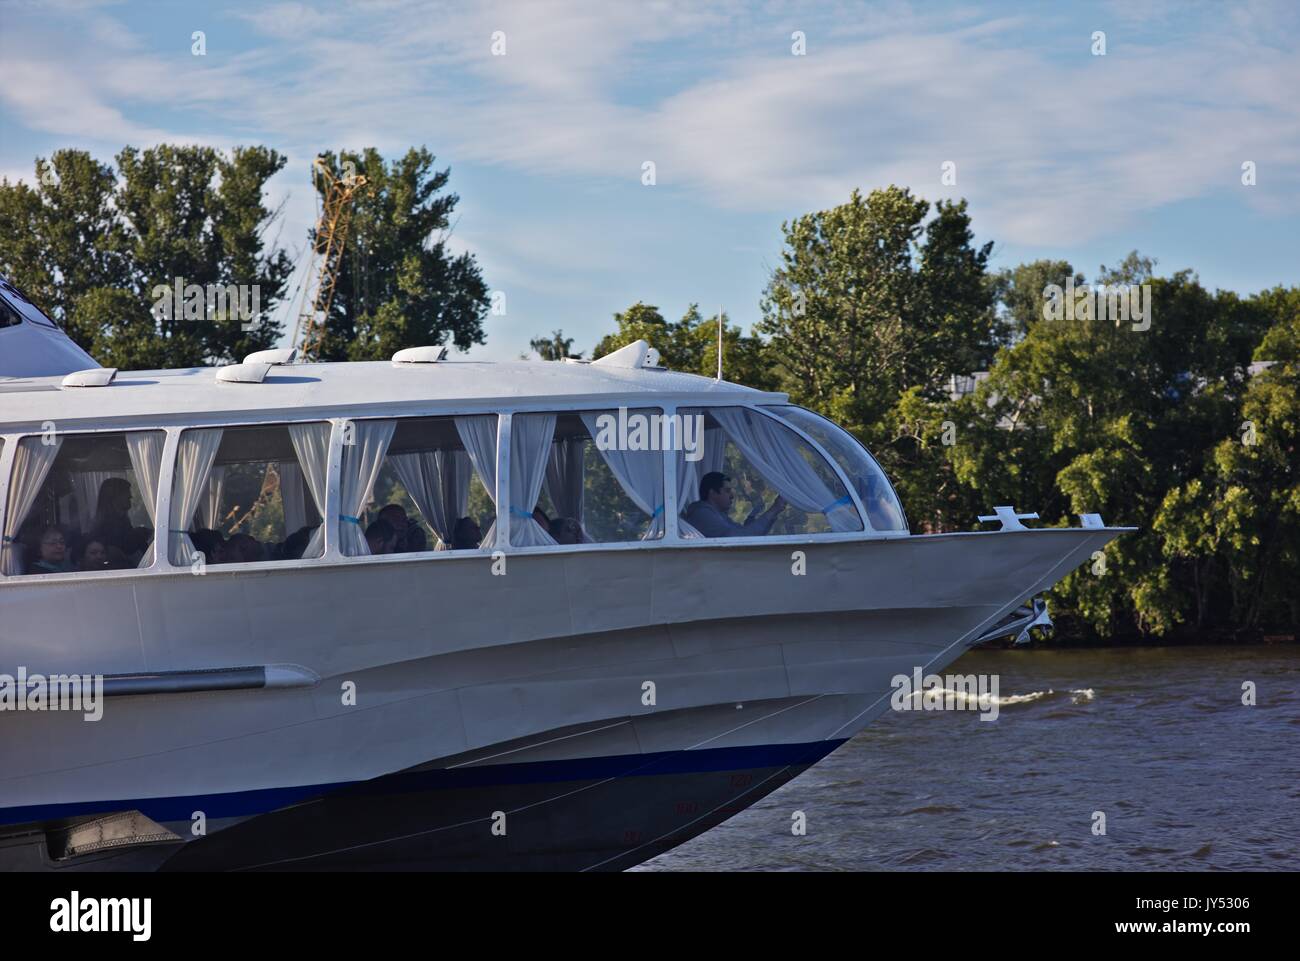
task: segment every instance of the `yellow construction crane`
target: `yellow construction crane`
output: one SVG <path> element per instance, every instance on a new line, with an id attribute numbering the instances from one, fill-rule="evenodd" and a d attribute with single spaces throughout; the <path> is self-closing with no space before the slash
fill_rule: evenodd
<path id="1" fill-rule="evenodd" d="M 317 359 L 335 289 L 351 217 L 352 200 L 368 183 L 366 176 L 357 174 L 351 161 L 344 164 L 345 176 L 335 177 L 321 157 L 316 157 L 313 166 L 313 181 L 323 187 L 319 192 L 320 205 L 310 263 L 304 280 L 302 304 L 306 305 L 310 293 L 310 310 L 301 310 L 296 319 L 294 341 L 298 346 L 300 359 L 306 361 Z M 315 267 L 319 259 L 319 271 Z"/>

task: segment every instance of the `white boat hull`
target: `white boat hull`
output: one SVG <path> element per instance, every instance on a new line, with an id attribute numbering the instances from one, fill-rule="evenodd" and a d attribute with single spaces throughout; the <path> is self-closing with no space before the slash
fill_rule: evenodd
<path id="1" fill-rule="evenodd" d="M 0 867 L 329 868 L 365 867 L 618 868 L 642 861 L 723 820 L 793 777 L 888 709 L 894 675 L 940 671 L 1005 614 L 1062 578 L 1120 532 L 1114 529 L 1042 530 L 851 540 L 511 555 L 505 576 L 493 574 L 489 557 L 463 555 L 274 571 L 108 577 L 74 584 L 26 581 L 1 586 L 0 671 L 120 675 L 277 665 L 319 681 L 312 686 L 109 697 L 97 723 L 67 712 L 10 713 L 0 718 Z M 138 811 L 184 838 L 53 862 L 47 849 L 51 829 L 117 811 Z M 196 839 L 190 827 L 201 810 L 207 833 Z M 808 573 L 794 574 L 798 550 Z M 503 812 L 505 835 L 492 831 Z"/>

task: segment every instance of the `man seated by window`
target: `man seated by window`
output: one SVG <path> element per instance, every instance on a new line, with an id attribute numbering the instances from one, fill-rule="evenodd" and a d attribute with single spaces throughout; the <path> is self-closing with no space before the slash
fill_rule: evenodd
<path id="1" fill-rule="evenodd" d="M 735 499 L 730 477 L 720 472 L 708 472 L 701 480 L 699 488 L 700 499 L 689 506 L 685 513 L 685 520 L 706 537 L 760 536 L 767 534 L 786 505 L 784 498 L 779 495 L 767 510 L 760 512 L 757 505 L 743 524 L 735 522 L 728 516 Z"/>

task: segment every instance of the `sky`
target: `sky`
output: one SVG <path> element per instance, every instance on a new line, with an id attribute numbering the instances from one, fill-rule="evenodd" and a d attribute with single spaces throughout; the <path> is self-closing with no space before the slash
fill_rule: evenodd
<path id="1" fill-rule="evenodd" d="M 640 299 L 675 320 L 693 303 L 748 327 L 759 318 L 761 293 L 780 256 L 783 221 L 844 202 L 852 191 L 901 184 L 927 200 L 967 198 L 977 243 L 993 242 L 995 269 L 1041 258 L 1066 259 L 1088 277 L 1135 249 L 1156 259 L 1160 275 L 1190 267 L 1207 287 L 1247 292 L 1300 283 L 1300 10 L 1294 2 L 940 3 L 525 2 L 452 4 L 381 0 L 351 2 L 0 2 L 0 177 L 33 181 L 35 159 L 71 146 L 108 162 L 125 144 L 198 143 L 223 148 L 259 142 L 286 154 L 289 163 L 269 184 L 270 204 L 283 210 L 277 236 L 297 256 L 316 213 L 309 164 L 319 151 L 375 147 L 389 157 L 426 145 L 460 197 L 450 246 L 475 255 L 490 289 L 504 294 L 505 314 L 485 319 L 486 342 L 469 356 L 504 360 L 527 350 L 529 339 L 560 328 L 585 352 L 613 327 L 612 315 Z M 645 162 L 654 163 L 655 184 L 642 182 Z M 195 55 L 194 31 L 203 31 L 204 53 Z M 1254 184 L 1243 183 L 1243 164 L 1253 164 Z"/>

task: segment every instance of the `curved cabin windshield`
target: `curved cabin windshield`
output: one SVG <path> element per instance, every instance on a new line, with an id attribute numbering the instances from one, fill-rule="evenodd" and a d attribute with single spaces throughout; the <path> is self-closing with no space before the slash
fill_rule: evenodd
<path id="1" fill-rule="evenodd" d="M 835 460 L 854 486 L 867 512 L 871 530 L 878 532 L 909 532 L 901 504 L 887 477 L 869 452 L 845 430 L 824 417 L 802 408 L 789 405 L 765 408 L 797 426 L 823 447 Z"/>
<path id="2" fill-rule="evenodd" d="M 849 494 L 829 463 L 809 443 L 777 419 L 744 406 L 681 409 L 681 439 L 676 448 L 679 503 L 682 509 L 678 530 L 683 538 L 734 537 L 854 532 L 863 531 L 863 524 Z"/>

